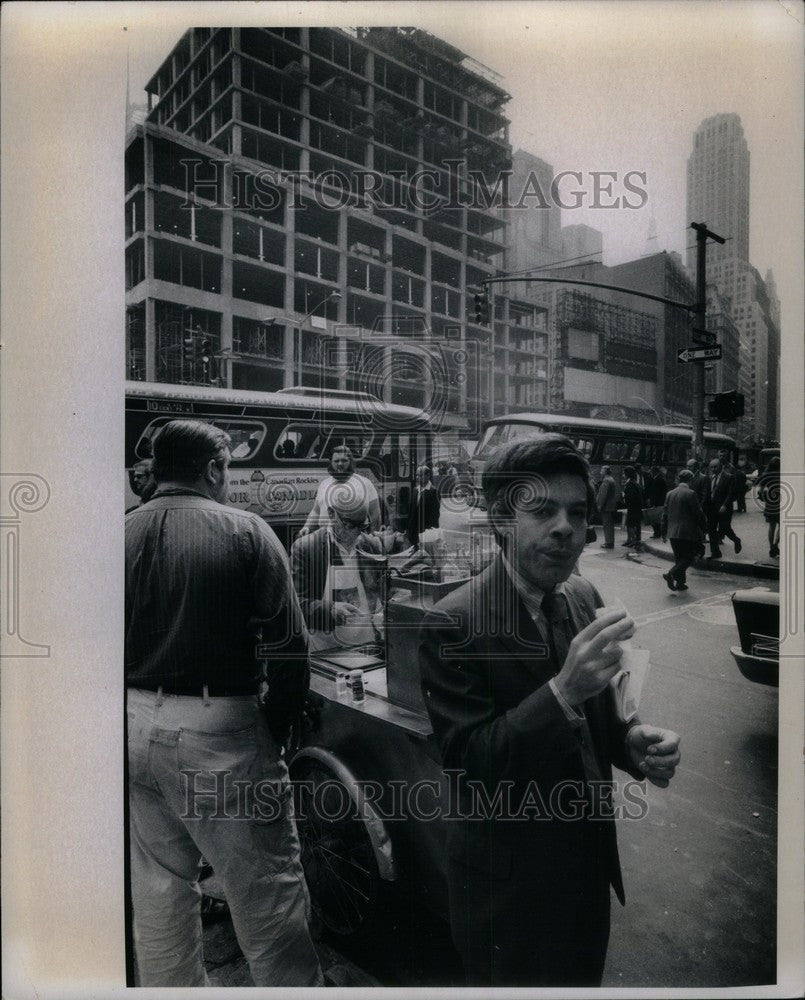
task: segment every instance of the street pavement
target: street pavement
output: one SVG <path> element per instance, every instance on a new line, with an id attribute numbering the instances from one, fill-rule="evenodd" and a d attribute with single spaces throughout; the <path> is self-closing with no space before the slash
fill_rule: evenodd
<path id="1" fill-rule="evenodd" d="M 618 595 L 639 623 L 635 642 L 651 650 L 651 668 L 640 711 L 641 719 L 670 728 L 681 734 L 682 764 L 669 789 L 648 788 L 649 812 L 643 820 L 619 823 L 619 840 L 627 898 L 626 908 L 613 903 L 613 925 L 604 986 L 727 987 L 775 982 L 777 806 L 777 689 L 753 684 L 741 675 L 728 649 L 738 641 L 730 598 L 733 591 L 755 585 L 777 590 L 775 582 L 710 571 L 688 570 L 689 592 L 670 593 L 661 577 L 668 565 L 649 552 L 632 556 L 627 549 L 605 551 L 591 547 L 582 559 L 581 572 L 599 588 L 605 600 Z"/>
<path id="2" fill-rule="evenodd" d="M 639 624 L 634 642 L 650 650 L 652 667 L 642 696 L 641 719 L 675 730 L 681 735 L 682 765 L 668 790 L 648 786 L 646 815 L 638 820 L 619 820 L 619 842 L 627 899 L 625 909 L 613 898 L 611 939 L 603 986 L 608 987 L 716 988 L 766 984 L 775 982 L 777 807 L 777 689 L 753 684 L 741 675 L 728 649 L 738 641 L 730 598 L 734 591 L 757 585 L 778 589 L 775 581 L 695 568 L 688 571 L 689 591 L 672 594 L 661 579 L 669 564 L 652 551 L 636 554 L 620 545 L 625 535 L 618 531 L 615 550 L 602 550 L 597 542 L 585 548 L 579 570 L 597 586 L 606 601 L 619 597 Z M 323 966 L 334 971 L 343 985 L 425 986 L 461 984 L 447 928 L 409 902 L 402 904 L 386 927 L 379 926 L 370 947 L 338 943 L 325 938 L 318 942 Z M 207 928 L 204 943 L 212 981 L 221 985 L 248 985 L 248 973 L 227 920 Z M 749 558 L 766 525 L 757 513 L 736 516 L 736 532 L 746 539 Z"/>

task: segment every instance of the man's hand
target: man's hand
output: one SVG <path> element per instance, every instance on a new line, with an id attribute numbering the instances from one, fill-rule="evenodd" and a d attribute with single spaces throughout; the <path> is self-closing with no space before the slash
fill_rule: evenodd
<path id="1" fill-rule="evenodd" d="M 331 612 L 334 624 L 345 624 L 352 616 L 360 613 L 360 609 L 355 605 L 351 603 L 338 601 L 332 603 Z"/>
<path id="2" fill-rule="evenodd" d="M 681 759 L 679 748 L 680 737 L 674 732 L 647 725 L 641 724 L 631 728 L 626 735 L 626 744 L 630 757 L 636 768 L 644 774 L 651 783 L 659 787 L 667 787 Z"/>
<path id="3" fill-rule="evenodd" d="M 576 635 L 570 644 L 567 659 L 554 681 L 562 696 L 570 705 L 577 706 L 602 691 L 610 679 L 617 673 L 622 653 L 619 643 L 633 636 L 635 625 L 633 619 L 623 610 L 612 610 L 598 618 Z"/>
<path id="4" fill-rule="evenodd" d="M 310 533 L 310 528 L 305 525 L 299 529 L 298 536 L 296 537 L 303 537 Z"/>

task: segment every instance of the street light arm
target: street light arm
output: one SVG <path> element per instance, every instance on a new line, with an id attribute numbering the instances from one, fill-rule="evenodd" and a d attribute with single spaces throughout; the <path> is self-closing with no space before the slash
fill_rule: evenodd
<path id="1" fill-rule="evenodd" d="M 304 324 L 315 312 L 318 308 L 332 299 L 341 299 L 341 293 L 335 290 L 333 290 L 304 315 L 297 325 L 301 328 Z"/>
<path id="2" fill-rule="evenodd" d="M 655 416 L 660 426 L 664 426 L 663 422 L 660 418 L 658 412 L 655 407 L 642 397 L 635 395 L 629 396 L 630 400 L 635 400 L 639 401 L 643 403 L 651 409 Z"/>

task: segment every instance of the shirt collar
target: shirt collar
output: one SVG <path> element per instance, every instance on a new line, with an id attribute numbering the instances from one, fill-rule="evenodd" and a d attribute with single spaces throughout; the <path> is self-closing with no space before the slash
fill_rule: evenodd
<path id="1" fill-rule="evenodd" d="M 188 487 L 169 487 L 165 488 L 158 488 L 152 496 L 151 499 L 162 497 L 179 496 L 189 495 L 194 496 L 198 496 L 207 499 L 212 499 L 209 495 L 198 490 Z"/>
<path id="2" fill-rule="evenodd" d="M 547 592 L 542 590 L 524 578 L 507 558 L 505 554 L 501 553 L 503 564 L 508 574 L 532 618 L 536 618 L 541 612 L 542 601 Z M 564 593 L 564 583 L 560 583 L 553 589 L 553 593 Z"/>
<path id="3" fill-rule="evenodd" d="M 327 530 L 330 541 L 337 547 L 342 556 L 350 557 L 355 554 L 357 542 L 357 538 L 354 546 L 350 549 L 348 548 L 338 541 L 334 534 L 330 525 L 328 525 Z"/>

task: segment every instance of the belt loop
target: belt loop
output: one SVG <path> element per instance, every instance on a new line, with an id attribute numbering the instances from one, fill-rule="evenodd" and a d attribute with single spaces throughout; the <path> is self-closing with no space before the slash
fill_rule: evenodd
<path id="1" fill-rule="evenodd" d="M 163 690 L 162 685 L 159 685 L 157 689 L 156 696 L 156 707 L 159 708 L 163 705 Z"/>
<path id="2" fill-rule="evenodd" d="M 203 699 L 205 707 L 210 705 L 208 688 L 208 684 L 203 684 Z"/>

